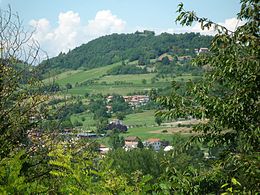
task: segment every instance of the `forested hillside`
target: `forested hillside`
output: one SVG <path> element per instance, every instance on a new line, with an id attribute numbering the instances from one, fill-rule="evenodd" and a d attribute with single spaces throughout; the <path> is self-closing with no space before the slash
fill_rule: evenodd
<path id="1" fill-rule="evenodd" d="M 118 62 L 124 60 L 132 61 L 139 60 L 145 61 L 150 59 L 154 59 L 167 52 L 169 52 L 174 55 L 190 55 L 195 54 L 194 49 L 205 47 L 209 47 L 212 36 L 203 36 L 198 33 L 172 34 L 164 33 L 157 36 L 155 36 L 153 31 L 145 31 L 143 32 L 138 32 L 131 34 L 114 34 L 101 37 L 80 46 L 70 51 L 66 54 L 62 53 L 55 57 L 43 62 L 39 67 L 42 67 L 44 73 L 49 70 L 66 70 L 77 69 L 81 67 L 88 69 L 95 68 Z"/>

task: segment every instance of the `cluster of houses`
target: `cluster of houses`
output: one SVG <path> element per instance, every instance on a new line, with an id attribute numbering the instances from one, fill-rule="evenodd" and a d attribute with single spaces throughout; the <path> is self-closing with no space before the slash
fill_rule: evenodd
<path id="1" fill-rule="evenodd" d="M 123 97 L 125 101 L 126 102 L 133 108 L 139 107 L 148 103 L 150 99 L 149 100 L 149 96 L 145 95 L 135 95 L 131 96 L 123 96 Z M 109 96 L 106 98 L 108 103 L 112 101 L 113 97 L 114 96 Z"/>
<path id="2" fill-rule="evenodd" d="M 162 141 L 158 138 L 151 138 L 146 140 L 142 142 L 140 138 L 136 136 L 130 136 L 125 138 L 125 144 L 124 149 L 126 150 L 130 150 L 138 147 L 141 142 L 141 145 L 146 148 L 150 148 L 156 151 L 158 151 L 162 149 L 165 149 L 169 144 L 169 142 L 167 141 Z"/>
<path id="3" fill-rule="evenodd" d="M 124 149 L 127 151 L 138 148 L 141 144 L 141 147 L 146 148 L 150 148 L 156 151 L 162 150 L 167 151 L 173 150 L 173 146 L 169 146 L 169 142 L 167 141 L 161 141 L 160 139 L 156 138 L 151 138 L 146 140 L 142 142 L 140 138 L 136 136 L 130 136 L 125 138 L 125 145 L 123 146 L 123 150 Z M 104 155 L 105 154 L 110 150 L 110 148 L 105 146 L 106 145 L 101 144 L 99 149 L 100 153 Z"/>

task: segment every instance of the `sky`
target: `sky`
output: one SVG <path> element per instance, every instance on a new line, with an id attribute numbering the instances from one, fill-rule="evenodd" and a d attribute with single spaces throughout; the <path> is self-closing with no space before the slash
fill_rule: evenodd
<path id="1" fill-rule="evenodd" d="M 203 34 L 215 34 L 212 30 L 206 31 L 202 31 L 199 24 L 195 24 L 190 27 L 183 27 L 174 23 L 177 16 L 176 10 L 179 3 L 183 1 L 185 10 L 192 10 L 196 12 L 198 16 L 210 18 L 210 19 L 227 27 L 232 30 L 239 25 L 235 15 L 239 12 L 240 6 L 240 0 L 0 0 L 0 9 L 7 9 L 9 4 L 13 12 L 17 12 L 24 25 L 29 29 L 35 29 L 33 37 L 38 41 L 42 49 L 46 51 L 50 57 L 56 56 L 61 52 L 66 52 L 82 44 L 101 36 L 116 33 L 133 33 L 138 30 L 152 30 L 159 34 L 163 32 L 174 33 L 195 32 L 199 32 Z"/>

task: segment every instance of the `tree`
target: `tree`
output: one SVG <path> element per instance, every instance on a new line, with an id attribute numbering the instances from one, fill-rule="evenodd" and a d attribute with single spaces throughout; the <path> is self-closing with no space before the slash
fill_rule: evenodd
<path id="1" fill-rule="evenodd" d="M 128 103 L 127 103 L 123 97 L 123 96 L 116 94 L 114 94 L 112 99 L 111 102 L 112 109 L 113 113 L 121 112 L 122 113 L 126 113 L 130 111 L 130 107 Z"/>
<path id="2" fill-rule="evenodd" d="M 45 158 L 49 149 L 47 144 L 48 136 L 47 134 L 40 139 L 34 139 L 36 135 L 45 133 L 40 127 L 40 123 L 42 122 L 42 118 L 46 118 L 46 108 L 40 109 L 40 105 L 48 98 L 47 94 L 41 94 L 42 83 L 38 79 L 38 74 L 32 66 L 40 60 L 38 55 L 41 51 L 37 42 L 32 39 L 32 33 L 26 31 L 23 26 L 17 14 L 13 14 L 10 6 L 8 10 L 0 10 L 0 101 L 0 166 L 1 178 L 0 176 L 1 193 L 5 194 L 10 193 L 18 194 L 29 193 L 37 193 L 41 187 L 40 183 L 49 181 L 44 179 L 49 175 L 49 169 L 46 165 L 47 158 Z M 24 77 L 25 73 L 28 76 Z"/>
<path id="3" fill-rule="evenodd" d="M 123 112 L 118 112 L 115 114 L 117 119 L 119 120 L 123 120 L 126 116 L 127 115 Z"/>
<path id="4" fill-rule="evenodd" d="M 39 45 L 34 41 L 30 39 L 32 35 L 25 31 L 18 16 L 12 13 L 11 8 L 8 10 L 1 10 L 0 21 L 0 111 L 1 109 L 0 118 L 0 140 L 1 144 L 0 149 L 0 159 L 5 156 L 16 147 L 28 146 L 28 138 L 27 131 L 33 129 L 37 124 L 30 120 L 32 118 L 40 118 L 45 114 L 38 112 L 37 107 L 45 100 L 37 89 L 39 89 L 40 83 L 37 79 L 37 75 L 36 72 L 30 71 L 26 80 L 24 80 L 23 75 L 24 71 L 28 71 L 30 66 L 28 65 L 37 62 L 37 55 L 39 51 Z M 22 62 L 24 68 L 17 68 L 17 64 Z"/>
<path id="5" fill-rule="evenodd" d="M 118 135 L 120 134 L 116 132 L 117 133 L 112 133 L 109 138 L 109 141 L 108 141 L 110 145 L 113 149 L 117 149 L 122 147 L 126 144 L 125 143 L 124 137 Z"/>
<path id="6" fill-rule="evenodd" d="M 103 134 L 106 129 L 108 125 L 108 119 L 105 117 L 99 117 L 96 122 L 96 125 L 97 133 L 101 134 L 102 132 Z"/>
<path id="7" fill-rule="evenodd" d="M 143 85 L 147 84 L 147 80 L 146 79 L 142 79 L 142 84 L 145 84 Z"/>
<path id="8" fill-rule="evenodd" d="M 162 64 L 165 65 L 169 65 L 170 63 L 170 61 L 168 57 L 166 56 L 162 58 Z"/>
<path id="9" fill-rule="evenodd" d="M 144 148 L 144 146 L 141 140 L 138 140 L 137 148 Z"/>
<path id="10" fill-rule="evenodd" d="M 160 116 L 156 116 L 155 118 L 155 122 L 159 125 L 157 126 L 160 126 L 163 120 L 162 119 Z"/>
<path id="11" fill-rule="evenodd" d="M 259 189 L 259 178 L 256 177 L 258 171 L 259 141 L 260 130 L 259 125 L 260 118 L 259 101 L 260 76 L 259 55 L 260 50 L 259 29 L 259 2 L 255 0 L 241 0 L 241 9 L 238 15 L 238 19 L 244 20 L 244 25 L 240 26 L 234 31 L 228 29 L 205 18 L 200 18 L 193 12 L 184 11 L 183 4 L 179 5 L 178 13 L 180 13 L 176 20 L 183 25 L 190 25 L 195 21 L 200 23 L 202 28 L 215 28 L 216 34 L 211 44 L 210 52 L 206 54 L 198 56 L 193 62 L 198 66 L 210 65 L 210 70 L 204 74 L 206 78 L 197 83 L 188 82 L 187 87 L 188 89 L 183 97 L 176 92 L 176 83 L 173 83 L 173 91 L 171 96 L 159 97 L 158 100 L 164 108 L 169 110 L 160 110 L 157 114 L 172 118 L 175 117 L 182 117 L 191 115 L 197 118 L 207 119 L 207 122 L 202 123 L 194 127 L 194 131 L 202 133 L 192 139 L 204 143 L 208 143 L 212 147 L 221 147 L 222 151 L 215 161 L 210 165 L 214 171 L 208 172 L 209 177 L 214 178 L 214 187 L 205 181 L 205 185 L 208 185 L 207 193 L 214 192 L 215 187 L 215 194 L 224 190 L 220 187 L 224 184 L 228 185 L 234 177 L 240 184 L 235 186 L 240 193 L 256 193 Z"/>
<path id="12" fill-rule="evenodd" d="M 66 86 L 66 88 L 67 90 L 72 88 L 72 84 L 71 83 L 67 83 Z"/>

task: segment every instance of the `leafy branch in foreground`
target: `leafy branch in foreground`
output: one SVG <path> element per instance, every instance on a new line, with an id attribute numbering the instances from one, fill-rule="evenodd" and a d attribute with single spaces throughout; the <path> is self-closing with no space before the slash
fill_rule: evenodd
<path id="1" fill-rule="evenodd" d="M 207 19 L 196 16 L 195 12 L 190 12 L 183 9 L 183 4 L 179 4 L 178 15 L 176 21 L 183 25 L 192 25 L 193 22 L 199 22 L 202 29 L 214 27 L 216 34 L 212 41 L 209 53 L 198 56 L 193 62 L 194 65 L 199 66 L 208 67 L 203 78 L 199 83 L 188 82 L 186 93 L 183 95 L 179 94 L 175 84 L 171 96 L 158 97 L 157 100 L 162 104 L 162 110 L 157 111 L 157 115 L 162 115 L 166 117 L 175 118 L 182 116 L 192 116 L 201 119 L 207 120 L 195 126 L 193 130 L 200 133 L 192 138 L 203 143 L 208 143 L 210 148 L 219 147 L 223 150 L 211 166 L 220 166 L 222 175 L 227 179 L 219 181 L 219 184 L 230 182 L 233 177 L 242 185 L 235 185 L 241 192 L 255 192 L 259 190 L 259 178 L 256 174 L 259 172 L 260 110 L 260 62 L 259 15 L 259 2 L 255 0 L 241 0 L 241 10 L 238 15 L 238 19 L 243 20 L 244 24 L 238 27 L 234 32 L 229 30 L 225 27 L 215 23 Z M 219 192 L 224 191 L 219 185 Z"/>

